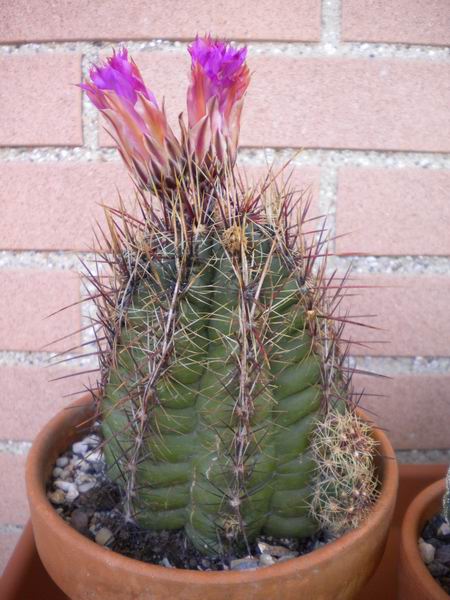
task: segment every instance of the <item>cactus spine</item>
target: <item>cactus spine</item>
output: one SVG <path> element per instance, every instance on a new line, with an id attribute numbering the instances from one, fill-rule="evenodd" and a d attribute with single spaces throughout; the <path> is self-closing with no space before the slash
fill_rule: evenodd
<path id="1" fill-rule="evenodd" d="M 129 213 L 123 208 L 107 210 L 108 232 L 103 234 L 101 262 L 109 264 L 110 278 L 92 275 L 98 312 L 101 375 L 99 399 L 105 454 L 111 475 L 123 490 L 126 517 L 152 529 L 183 529 L 196 547 L 206 553 L 222 552 L 231 545 L 245 545 L 261 531 L 274 536 L 304 537 L 313 533 L 320 523 L 311 508 L 317 464 L 310 444 L 329 408 L 342 404 L 351 412 L 352 398 L 349 373 L 343 366 L 345 354 L 339 347 L 343 321 L 337 313 L 345 282 L 325 277 L 326 253 L 324 230 L 313 237 L 314 221 L 307 218 L 307 203 L 270 173 L 256 188 L 245 185 L 234 167 L 236 133 L 247 74 L 242 64 L 243 55 L 207 38 L 189 51 L 205 62 L 203 51 L 218 51 L 222 60 L 236 60 L 236 80 L 226 93 L 235 95 L 226 102 L 194 60 L 193 81 L 188 97 L 189 128 L 182 124 L 182 140 L 177 144 L 153 96 L 144 86 L 136 66 L 123 66 L 127 52 L 114 56 L 103 70 L 115 68 L 120 74 L 113 81 L 126 79 L 127 90 L 101 87 L 108 77 L 97 77 L 99 67 L 84 88 L 116 129 L 120 151 L 137 184 L 137 212 Z M 205 89 L 212 94 L 205 108 Z M 196 96 L 200 80 L 203 92 Z M 205 113 L 195 122 L 199 109 Z"/>

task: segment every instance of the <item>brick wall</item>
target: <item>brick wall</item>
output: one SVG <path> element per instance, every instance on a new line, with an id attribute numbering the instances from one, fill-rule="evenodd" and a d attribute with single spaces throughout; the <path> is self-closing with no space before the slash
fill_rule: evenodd
<path id="1" fill-rule="evenodd" d="M 446 0 L 230 0 L 223 2 L 196 0 L 69 1 L 17 0 L 0 6 L 0 254 L 0 513 L 0 563 L 5 561 L 28 515 L 23 482 L 23 465 L 30 441 L 49 416 L 69 401 L 66 395 L 82 388 L 83 380 L 78 377 L 51 383 L 47 380 L 73 373 L 83 365 L 91 368 L 89 357 L 66 365 L 44 368 L 51 354 L 63 345 L 45 346 L 52 340 L 85 324 L 85 317 L 77 307 L 46 320 L 46 315 L 82 297 L 76 252 L 88 259 L 92 224 L 101 217 L 100 202 L 113 203 L 118 189 L 125 194 L 129 188 L 127 177 L 93 109 L 74 84 L 114 42 L 124 41 L 158 96 L 165 94 L 168 110 L 174 118 L 183 108 L 187 66 L 186 43 L 199 31 L 248 42 L 253 79 L 243 116 L 241 163 L 256 170 L 270 160 L 279 161 L 305 148 L 294 160 L 296 181 L 313 189 L 315 207 L 330 214 L 329 223 L 337 238 L 335 266 L 341 269 L 355 263 L 354 279 L 363 285 L 379 286 L 353 299 L 353 314 L 377 314 L 370 322 L 383 328 L 379 333 L 363 332 L 366 340 L 391 342 L 355 348 L 354 362 L 362 368 L 394 376 L 393 380 L 360 378 L 361 383 L 373 394 L 364 403 L 390 432 L 400 456 L 422 460 L 441 460 L 450 444 L 450 325 L 449 316 L 450 282 L 450 3 Z"/>

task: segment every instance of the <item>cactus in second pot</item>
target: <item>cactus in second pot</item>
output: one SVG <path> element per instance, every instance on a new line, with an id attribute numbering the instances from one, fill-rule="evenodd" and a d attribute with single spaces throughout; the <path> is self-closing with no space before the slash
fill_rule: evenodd
<path id="1" fill-rule="evenodd" d="M 309 450 L 316 426 L 331 408 L 340 412 L 352 410 L 350 384 L 339 343 L 342 323 L 336 312 L 343 291 L 343 283 L 325 279 L 325 238 L 322 230 L 313 242 L 314 219 L 308 220 L 303 200 L 271 173 L 256 188 L 247 185 L 234 167 L 243 97 L 249 82 L 245 48 L 238 50 L 208 37 L 191 43 L 192 70 L 188 96 L 188 126 L 181 122 L 181 140 L 176 138 L 154 96 L 124 49 L 91 72 L 91 81 L 82 86 L 111 124 L 122 156 L 136 183 L 137 210 L 128 214 L 123 207 L 107 211 L 108 233 L 104 234 L 102 257 L 111 269 L 109 281 L 101 274 L 93 276 L 100 322 L 101 374 L 99 399 L 105 454 L 110 473 L 123 490 L 126 517 L 154 530 L 184 528 L 187 536 L 205 555 L 221 552 L 230 545 L 244 545 L 263 532 L 278 537 L 303 537 L 314 533 L 319 525 L 310 507 L 318 463 Z"/>
<path id="2" fill-rule="evenodd" d="M 444 494 L 443 501 L 443 515 L 447 523 L 450 524 L 450 466 L 446 474 L 445 483 L 446 489 Z"/>

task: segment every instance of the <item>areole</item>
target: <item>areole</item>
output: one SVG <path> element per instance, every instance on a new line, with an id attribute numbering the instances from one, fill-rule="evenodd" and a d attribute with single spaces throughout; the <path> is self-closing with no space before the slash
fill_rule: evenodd
<path id="1" fill-rule="evenodd" d="M 56 512 L 46 497 L 46 484 L 57 456 L 72 443 L 82 436 L 94 414 L 94 406 L 90 395 L 86 395 L 75 404 L 56 415 L 36 438 L 28 458 L 26 476 L 28 496 L 34 533 L 39 554 L 47 571 L 61 589 L 73 600 L 163 600 L 180 598 L 191 600 L 265 600 L 282 596 L 284 600 L 296 600 L 300 597 L 318 600 L 347 600 L 356 597 L 375 569 L 382 555 L 395 503 L 398 483 L 398 469 L 391 443 L 381 431 L 375 430 L 374 434 L 379 444 L 381 492 L 371 514 L 359 528 L 310 554 L 269 567 L 245 572 L 202 572 L 167 568 L 137 561 L 120 555 L 97 545 L 69 526 Z"/>

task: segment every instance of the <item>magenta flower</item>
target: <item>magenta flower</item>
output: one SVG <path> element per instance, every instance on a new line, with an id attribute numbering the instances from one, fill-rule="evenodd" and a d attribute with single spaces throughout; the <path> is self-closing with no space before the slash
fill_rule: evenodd
<path id="1" fill-rule="evenodd" d="M 113 49 L 113 56 L 107 59 L 106 65 L 94 66 L 90 69 L 90 76 L 92 83 L 82 84 L 80 87 L 86 91 L 90 99 L 97 108 L 102 109 L 107 108 L 107 103 L 105 97 L 105 90 L 113 91 L 118 97 L 129 102 L 134 106 L 138 98 L 138 93 L 140 93 L 157 107 L 157 102 L 155 97 L 151 91 L 145 86 L 140 73 L 134 62 L 128 60 L 128 52 L 126 48 L 121 48 L 116 55 Z"/>
<path id="2" fill-rule="evenodd" d="M 222 136 L 225 140 L 229 151 L 233 156 L 237 148 L 242 100 L 250 80 L 249 69 L 245 63 L 247 51 L 246 47 L 235 49 L 225 42 L 214 40 L 209 36 L 198 38 L 188 48 L 192 60 L 191 81 L 188 91 L 187 103 L 189 126 L 203 131 L 196 145 L 196 153 L 202 155 L 208 150 L 206 141 L 215 144 L 219 143 L 216 138 Z M 212 140 L 206 140 L 203 123 L 208 117 L 210 121 Z"/>
<path id="3" fill-rule="evenodd" d="M 174 177 L 173 171 L 180 151 L 178 142 L 168 124 L 164 110 L 160 109 L 153 93 L 145 85 L 136 64 L 129 59 L 127 50 L 123 48 L 108 59 L 105 64 L 92 67 L 90 71 L 90 81 L 81 85 L 95 106 L 100 110 L 113 126 L 116 140 L 123 159 L 142 187 L 158 188 L 163 180 L 167 182 Z"/>
<path id="4" fill-rule="evenodd" d="M 203 38 L 197 38 L 188 48 L 192 61 L 193 80 L 191 85 L 197 83 L 201 83 L 203 93 L 201 98 L 195 98 L 188 105 L 190 124 L 194 125 L 203 115 L 197 109 L 202 108 L 201 102 L 207 103 L 212 97 L 217 97 L 221 113 L 225 115 L 229 113 L 232 104 L 243 96 L 249 83 L 248 69 L 245 63 L 248 48 L 235 49 L 225 43 L 218 40 L 213 40 L 210 36 Z M 197 78 L 202 78 L 199 82 Z"/>
<path id="5" fill-rule="evenodd" d="M 113 127 L 112 133 L 124 160 L 140 187 L 165 193 L 178 186 L 187 162 L 192 158 L 200 168 L 199 172 L 213 164 L 218 167 L 229 159 L 235 160 L 243 98 L 249 83 L 249 70 L 245 63 L 247 48 L 234 49 L 228 44 L 207 36 L 196 40 L 188 47 L 192 60 L 191 79 L 187 94 L 188 128 L 181 120 L 181 143 L 177 140 L 167 121 L 164 106 L 160 108 L 153 93 L 145 84 L 138 68 L 125 48 L 120 49 L 104 62 L 91 68 L 89 80 L 80 86 Z"/>

